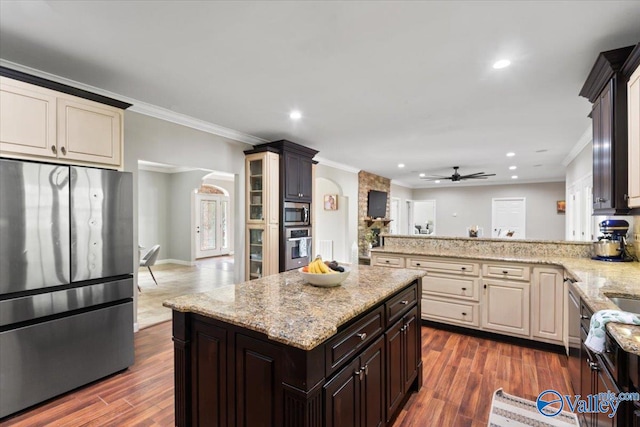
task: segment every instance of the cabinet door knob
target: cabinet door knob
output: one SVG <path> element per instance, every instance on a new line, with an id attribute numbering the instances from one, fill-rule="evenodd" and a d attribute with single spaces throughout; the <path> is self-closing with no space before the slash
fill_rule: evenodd
<path id="1" fill-rule="evenodd" d="M 61 147 L 61 153 L 64 155 L 66 155 L 66 149 L 63 145 L 63 147 Z"/>
<path id="2" fill-rule="evenodd" d="M 466 270 L 466 267 L 461 267 L 461 270 L 464 271 Z"/>
<path id="3" fill-rule="evenodd" d="M 468 289 L 464 287 L 460 289 L 462 289 L 462 291 L 466 291 Z"/>
<path id="4" fill-rule="evenodd" d="M 56 154 L 57 152 L 56 146 L 54 145 L 52 145 L 51 148 L 52 153 Z"/>
<path id="5" fill-rule="evenodd" d="M 389 263 L 389 260 L 385 260 L 386 263 Z"/>
<path id="6" fill-rule="evenodd" d="M 403 300 L 399 302 L 401 303 L 399 304 L 406 305 L 410 302 L 407 300 Z"/>
<path id="7" fill-rule="evenodd" d="M 364 341 L 366 339 L 367 335 L 366 333 L 358 333 L 360 334 L 355 334 L 362 340 L 360 341 Z"/>
<path id="8" fill-rule="evenodd" d="M 588 316 L 584 315 L 580 315 L 580 318 L 585 320 L 591 318 Z"/>
<path id="9" fill-rule="evenodd" d="M 420 263 L 416 263 L 417 267 L 418 266 L 422 265 Z"/>
<path id="10" fill-rule="evenodd" d="M 461 316 L 465 316 L 468 314 L 465 312 L 460 313 L 463 315 Z"/>

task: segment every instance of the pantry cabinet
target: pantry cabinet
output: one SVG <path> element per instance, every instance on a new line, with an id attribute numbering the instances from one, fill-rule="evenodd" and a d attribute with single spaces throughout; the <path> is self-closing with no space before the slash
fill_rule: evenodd
<path id="1" fill-rule="evenodd" d="M 123 109 L 131 105 L 60 84 L 0 67 L 0 155 L 7 157 L 73 164 L 92 165 L 115 169 L 121 169 L 123 165 Z"/>

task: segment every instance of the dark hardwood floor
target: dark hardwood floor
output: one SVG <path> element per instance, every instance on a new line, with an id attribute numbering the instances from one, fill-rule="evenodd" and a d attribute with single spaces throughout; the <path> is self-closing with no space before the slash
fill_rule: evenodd
<path id="1" fill-rule="evenodd" d="M 506 392 L 534 400 L 541 391 L 551 388 L 568 395 L 571 388 L 564 356 L 514 345 L 423 327 L 422 331 L 423 343 L 424 385 L 420 393 L 413 394 L 396 420 L 394 426 L 486 426 L 492 393 L 501 386 Z M 166 322 L 143 330 L 135 335 L 136 364 L 130 369 L 72 392 L 0 422 L 4 426 L 172 426 L 174 414 L 173 389 L 173 348 L 171 338 L 171 322 Z"/>

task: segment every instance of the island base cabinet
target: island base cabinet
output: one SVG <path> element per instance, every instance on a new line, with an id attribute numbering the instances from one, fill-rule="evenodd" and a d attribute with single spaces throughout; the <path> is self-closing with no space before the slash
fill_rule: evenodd
<path id="1" fill-rule="evenodd" d="M 418 310 L 416 306 L 400 320 L 387 330 L 385 339 L 387 363 L 387 422 L 391 421 L 399 406 L 410 389 L 416 378 L 421 362 L 420 351 L 420 331 L 418 319 Z"/>
<path id="2" fill-rule="evenodd" d="M 194 322 L 193 341 L 193 386 L 195 390 L 195 395 L 199 397 L 193 401 L 193 425 L 205 425 L 215 427 L 227 425 L 227 393 L 226 361 L 227 337 L 226 330 L 203 322 Z"/>
<path id="3" fill-rule="evenodd" d="M 421 338 L 419 321 L 421 285 L 415 281 L 340 327 L 337 333 L 313 348 L 306 350 L 269 339 L 266 335 L 247 328 L 197 314 L 173 310 L 173 331 L 175 370 L 175 413 L 177 426 L 317 427 L 324 426 L 387 426 L 396 415 L 412 390 L 419 391 L 422 381 Z M 329 358 L 336 363 L 327 363 L 327 355 L 337 350 L 350 356 Z"/>
<path id="4" fill-rule="evenodd" d="M 372 427 L 384 425 L 384 341 L 382 336 L 366 350 L 361 356 L 333 377 L 324 387 L 325 399 L 325 418 L 327 427 L 353 426 Z"/>

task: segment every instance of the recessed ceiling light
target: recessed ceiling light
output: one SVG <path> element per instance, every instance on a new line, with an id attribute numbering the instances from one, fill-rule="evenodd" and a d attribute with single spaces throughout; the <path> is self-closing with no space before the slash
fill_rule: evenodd
<path id="1" fill-rule="evenodd" d="M 435 180 L 434 183 L 438 184 L 442 181 L 439 180 Z"/>
<path id="2" fill-rule="evenodd" d="M 505 155 L 508 157 L 512 157 L 515 156 L 515 153 L 513 152 L 509 152 Z"/>
<path id="3" fill-rule="evenodd" d="M 296 110 L 292 111 L 291 111 L 289 115 L 290 119 L 294 120 L 298 120 L 302 117 L 302 113 L 300 111 Z"/>
<path id="4" fill-rule="evenodd" d="M 518 176 L 516 175 L 512 175 L 511 178 L 514 179 L 518 179 Z"/>
<path id="5" fill-rule="evenodd" d="M 398 166 L 400 168 L 404 168 L 405 166 L 405 164 L 401 163 L 399 163 Z"/>
<path id="6" fill-rule="evenodd" d="M 511 63 L 511 61 L 507 59 L 503 59 L 494 63 L 493 66 L 494 69 L 500 69 L 508 67 Z"/>
<path id="7" fill-rule="evenodd" d="M 421 173 L 420 172 L 419 177 L 424 177 L 427 175 L 425 173 Z"/>
<path id="8" fill-rule="evenodd" d="M 510 165 L 509 170 L 516 170 L 517 168 L 517 166 L 511 166 Z"/>

